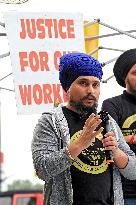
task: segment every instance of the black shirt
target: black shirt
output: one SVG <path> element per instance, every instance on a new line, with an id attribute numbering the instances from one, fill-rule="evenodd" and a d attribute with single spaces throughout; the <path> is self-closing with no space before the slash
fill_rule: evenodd
<path id="1" fill-rule="evenodd" d="M 110 205 L 112 204 L 111 200 L 112 186 L 112 179 L 110 170 L 107 164 L 106 164 L 104 148 L 103 148 L 101 140 L 102 140 L 102 135 L 98 136 L 96 139 L 92 146 L 91 146 L 85 150 L 82 151 L 82 152 L 76 159 L 71 167 L 72 184 L 73 188 L 73 198 L 74 202 L 73 205 Z M 83 128 L 86 119 L 82 118 L 79 114 L 74 112 L 70 110 L 65 107 L 63 107 L 63 111 L 68 123 L 71 139 L 71 141 L 74 141 L 80 134 Z"/>
<path id="2" fill-rule="evenodd" d="M 102 109 L 108 111 L 108 112 L 115 120 L 121 129 L 124 136 L 130 135 L 133 133 L 135 133 L 136 135 L 136 96 L 132 95 L 125 91 L 121 95 L 110 98 L 104 101 L 102 105 Z M 122 176 L 122 178 L 124 198 L 136 197 L 136 180 L 131 181 L 126 179 Z M 136 145 L 134 144 L 132 144 L 132 145 L 128 143 L 130 147 L 135 153 L 136 155 Z"/>

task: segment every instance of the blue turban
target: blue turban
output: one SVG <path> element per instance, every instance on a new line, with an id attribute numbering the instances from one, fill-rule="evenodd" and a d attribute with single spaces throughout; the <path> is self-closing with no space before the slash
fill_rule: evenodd
<path id="1" fill-rule="evenodd" d="M 73 82 L 80 76 L 92 76 L 97 77 L 100 81 L 102 78 L 103 73 L 102 71 L 102 67 L 98 60 L 97 60 L 93 57 L 84 53 L 70 53 L 64 55 L 60 58 L 59 71 L 59 79 L 62 86 L 65 91 L 67 91 L 70 87 Z"/>

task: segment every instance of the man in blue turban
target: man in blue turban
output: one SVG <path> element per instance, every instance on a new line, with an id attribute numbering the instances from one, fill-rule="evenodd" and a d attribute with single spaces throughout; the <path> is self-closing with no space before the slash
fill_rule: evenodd
<path id="1" fill-rule="evenodd" d="M 114 205 L 123 205 L 123 198 L 121 184 L 120 173 L 126 177 L 132 179 L 136 179 L 136 159 L 134 154 L 127 145 L 118 127 L 111 117 L 110 124 L 108 122 L 108 129 L 104 138 L 103 137 L 103 128 L 101 123 L 102 121 L 96 110 L 100 92 L 100 82 L 103 74 L 101 64 L 93 57 L 84 53 L 71 53 L 61 56 L 59 68 L 59 78 L 62 86 L 66 93 L 68 98 L 68 102 L 66 106 L 60 105 L 52 110 L 51 112 L 44 113 L 40 119 L 35 129 L 32 145 L 32 152 L 35 169 L 38 177 L 45 181 L 44 205 Z M 112 151 L 114 161 L 112 166 L 105 162 L 106 160 L 105 148 Z M 109 130 L 115 130 L 113 132 Z"/>
<path id="2" fill-rule="evenodd" d="M 59 79 L 63 88 L 65 92 L 70 93 L 66 91 L 68 91 L 74 81 L 76 81 L 79 77 L 84 76 L 89 76 L 95 80 L 95 78 L 98 82 L 99 85 L 101 83 L 99 82 L 102 78 L 103 73 L 101 64 L 93 57 L 84 53 L 70 53 L 64 55 L 60 58 L 59 71 Z M 86 93 L 85 90 L 82 93 L 78 90 L 76 90 L 76 93 L 74 93 L 74 96 L 68 94 L 69 100 L 69 104 L 75 107 L 82 116 L 87 116 L 91 113 L 96 111 L 98 98 L 99 96 L 99 86 L 95 89 Z M 84 103 L 83 100 L 88 100 L 92 101 L 90 100 L 94 100 L 92 105 Z M 80 100 L 76 99 L 76 101 L 72 98 L 75 96 L 77 99 L 79 93 L 79 95 Z M 93 92 L 96 91 L 98 92 Z"/>

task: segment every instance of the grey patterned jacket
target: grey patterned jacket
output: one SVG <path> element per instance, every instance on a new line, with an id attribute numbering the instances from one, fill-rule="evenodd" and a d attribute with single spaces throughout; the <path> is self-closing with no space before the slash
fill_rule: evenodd
<path id="1" fill-rule="evenodd" d="M 71 181 L 70 168 L 72 161 L 66 152 L 65 148 L 70 142 L 70 137 L 68 125 L 63 113 L 61 105 L 53 110 L 49 113 L 44 113 L 39 120 L 34 131 L 34 136 L 32 142 L 32 154 L 34 166 L 37 174 L 39 178 L 45 181 L 44 192 L 44 205 L 72 205 L 72 186 Z M 113 168 L 113 179 L 114 201 L 114 205 L 124 205 L 122 190 L 122 186 L 121 182 L 120 173 L 125 177 L 131 180 L 136 180 L 136 160 L 135 155 L 130 149 L 126 142 L 124 140 L 121 132 L 119 128 L 115 122 L 112 118 L 110 118 L 111 128 L 115 133 L 118 143 L 119 148 L 125 152 L 129 156 L 129 161 L 127 165 L 124 169 L 118 169 L 115 165 Z"/>

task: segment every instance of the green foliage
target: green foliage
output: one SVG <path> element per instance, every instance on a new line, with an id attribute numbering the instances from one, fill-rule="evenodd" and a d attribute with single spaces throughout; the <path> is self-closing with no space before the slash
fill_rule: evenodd
<path id="1" fill-rule="evenodd" d="M 23 190 L 28 189 L 26 190 L 31 189 L 29 190 L 33 189 L 34 191 L 34 189 L 38 190 L 36 189 L 41 190 L 42 190 L 43 186 L 44 185 L 38 184 L 40 183 L 34 184 L 30 181 L 28 180 L 16 180 L 14 181 L 10 184 L 8 184 L 8 190 L 21 190 L 19 189 Z"/>

